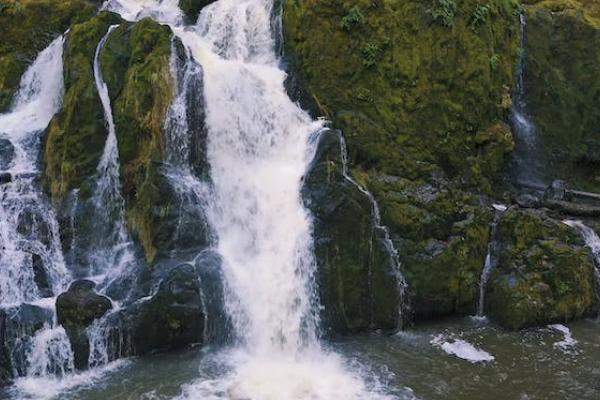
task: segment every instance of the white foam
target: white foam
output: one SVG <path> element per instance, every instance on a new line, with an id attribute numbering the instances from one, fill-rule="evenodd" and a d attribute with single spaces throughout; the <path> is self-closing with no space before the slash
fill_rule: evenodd
<path id="1" fill-rule="evenodd" d="M 491 362 L 496 358 L 487 352 L 477 348 L 473 345 L 461 339 L 453 340 L 448 340 L 442 333 L 433 337 L 430 343 L 435 346 L 440 348 L 447 353 L 468 361 L 473 363 L 482 362 Z"/>
<path id="2" fill-rule="evenodd" d="M 503 212 L 507 210 L 507 206 L 502 204 L 493 204 L 492 206 L 496 211 Z"/>
<path id="3" fill-rule="evenodd" d="M 564 338 L 560 341 L 554 343 L 554 346 L 559 348 L 563 350 L 567 350 L 573 348 L 578 342 L 573 337 L 571 332 L 569 328 L 564 325 L 560 324 L 553 324 L 548 326 L 548 328 L 552 329 L 559 332 L 563 334 Z"/>

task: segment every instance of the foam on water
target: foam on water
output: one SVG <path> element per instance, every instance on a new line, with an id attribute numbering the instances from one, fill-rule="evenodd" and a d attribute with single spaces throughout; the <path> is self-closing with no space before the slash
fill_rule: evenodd
<path id="1" fill-rule="evenodd" d="M 578 342 L 573 337 L 571 332 L 569 328 L 564 325 L 560 324 L 553 324 L 548 326 L 548 328 L 552 329 L 559 332 L 564 335 L 563 340 L 554 343 L 554 346 L 559 348 L 565 350 L 569 349 L 575 346 Z"/>
<path id="2" fill-rule="evenodd" d="M 19 89 L 10 112 L 0 115 L 0 139 L 9 142 L 14 149 L 13 159 L 0 160 L 0 165 L 5 165 L 4 171 L 12 176 L 12 181 L 0 186 L 0 305 L 7 306 L 38 299 L 42 294 L 36 284 L 34 270 L 46 275 L 50 291 L 57 293 L 63 289 L 69 279 L 62 254 L 57 222 L 54 213 L 40 189 L 36 179 L 39 174 L 38 158 L 41 145 L 41 134 L 61 105 L 63 90 L 63 36 L 56 39 L 44 50 L 38 56 L 22 77 Z"/>
<path id="3" fill-rule="evenodd" d="M 490 362 L 496 359 L 495 357 L 483 350 L 477 348 L 473 345 L 461 339 L 448 339 L 444 334 L 440 334 L 434 336 L 430 342 L 433 345 L 441 349 L 447 353 L 468 361 L 473 363 L 484 362 Z"/>

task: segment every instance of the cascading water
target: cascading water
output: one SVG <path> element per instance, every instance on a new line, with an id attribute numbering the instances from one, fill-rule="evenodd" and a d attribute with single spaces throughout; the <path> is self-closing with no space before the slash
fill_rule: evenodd
<path id="1" fill-rule="evenodd" d="M 103 288 L 107 286 L 116 279 L 120 277 L 125 270 L 132 270 L 131 265 L 135 263 L 135 256 L 132 242 L 128 233 L 125 221 L 125 203 L 121 193 L 120 172 L 120 167 L 116 132 L 108 90 L 107 86 L 103 79 L 100 63 L 100 54 L 110 34 L 118 25 L 112 25 L 98 44 L 95 52 L 93 69 L 95 83 L 104 111 L 106 125 L 108 132 L 103 153 L 96 170 L 96 185 L 91 201 L 94 207 L 96 226 L 98 233 L 93 248 L 88 251 L 90 275 L 100 275 Z"/>
<path id="2" fill-rule="evenodd" d="M 162 2 L 108 1 L 104 8 L 120 12 L 128 20 L 150 14 L 162 22 L 169 23 L 193 58 L 201 67 L 207 136 L 207 157 L 212 185 L 207 210 L 210 224 L 216 239 L 215 248 L 222 257 L 225 292 L 225 308 L 232 323 L 237 345 L 213 359 L 222 366 L 218 377 L 201 370 L 202 379 L 184 388 L 182 398 L 287 399 L 378 398 L 377 394 L 368 391 L 364 382 L 342 366 L 342 360 L 323 349 L 318 339 L 318 301 L 314 285 L 315 262 L 312 249 L 311 220 L 303 206 L 300 192 L 303 176 L 314 152 L 308 138 L 322 127 L 322 121 L 315 121 L 288 98 L 284 88 L 285 73 L 280 68 L 272 26 L 273 9 L 271 0 L 220 0 L 203 9 L 196 25 L 191 28 L 178 27 L 180 18 L 175 10 L 167 12 Z"/>
<path id="3" fill-rule="evenodd" d="M 518 186 L 539 186 L 544 187 L 545 178 L 545 168 L 546 164 L 544 154 L 536 134 L 536 130 L 535 125 L 527 111 L 525 87 L 525 81 L 526 55 L 525 51 L 526 45 L 526 26 L 527 22 L 525 14 L 520 14 L 520 55 L 518 63 L 516 86 L 513 95 L 513 104 L 510 110 L 510 120 L 514 134 L 515 144 L 515 148 L 512 157 L 512 164 L 511 173 Z"/>
<path id="4" fill-rule="evenodd" d="M 62 55 L 63 51 L 63 36 L 52 42 L 37 58 L 22 77 L 19 90 L 10 112 L 0 116 L 0 144 L 2 151 L 0 162 L 0 173 L 10 178 L 11 182 L 0 184 L 0 305 L 16 304 L 58 294 L 65 286 L 69 279 L 62 254 L 57 222 L 52 209 L 41 192 L 38 181 L 40 171 L 38 160 L 41 143 L 41 134 L 61 105 L 63 89 Z"/>
<path id="5" fill-rule="evenodd" d="M 490 240 L 482 274 L 480 278 L 480 282 L 479 286 L 480 292 L 477 310 L 477 317 L 485 317 L 485 298 L 488 281 L 494 266 L 493 257 L 497 229 L 497 225 L 501 216 L 507 208 L 506 206 L 499 204 L 494 204 L 493 207 L 495 212 L 493 220 L 491 225 Z"/>
<path id="6" fill-rule="evenodd" d="M 597 295 L 599 302 L 600 300 L 600 238 L 598 234 L 590 227 L 586 225 L 582 222 L 577 220 L 565 220 L 564 223 L 571 227 L 576 229 L 580 231 L 588 248 L 591 250 L 595 263 L 595 272 Z"/>
<path id="7" fill-rule="evenodd" d="M 368 198 L 372 206 L 371 211 L 374 227 L 383 233 L 383 242 L 390 256 L 392 264 L 391 267 L 397 279 L 400 298 L 402 303 L 399 309 L 401 314 L 398 319 L 400 326 L 404 321 L 404 315 L 407 311 L 409 307 L 407 303 L 405 293 L 408 285 L 401 271 L 401 266 L 398 251 L 392 240 L 388 229 L 381 221 L 381 215 L 378 204 L 373 195 L 364 187 L 351 177 L 348 165 L 348 154 L 345 139 L 342 135 L 340 138 L 340 147 L 342 162 L 342 173 L 345 179 L 349 182 Z"/>

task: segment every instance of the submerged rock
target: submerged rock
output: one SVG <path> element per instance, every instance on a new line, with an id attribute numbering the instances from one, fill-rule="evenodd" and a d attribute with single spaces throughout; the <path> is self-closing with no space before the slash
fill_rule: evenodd
<path id="1" fill-rule="evenodd" d="M 594 264 L 589 252 L 578 232 L 561 222 L 551 218 L 542 210 L 527 210 L 512 207 L 502 217 L 498 225 L 498 267 L 492 272 L 488 285 L 489 290 L 488 301 L 490 315 L 503 326 L 512 329 L 516 329 L 555 322 L 563 322 L 582 317 L 592 311 L 595 302 L 594 279 Z"/>
<path id="2" fill-rule="evenodd" d="M 94 291 L 95 283 L 88 280 L 78 280 L 70 284 L 68 291 L 58 296 L 56 303 L 56 310 L 58 321 L 65 329 L 70 340 L 75 359 L 75 367 L 78 369 L 83 369 L 87 367 L 90 348 L 86 328 L 92 324 L 96 319 L 100 318 L 108 312 L 112 307 L 112 303 L 110 299 L 104 296 L 98 294 Z"/>

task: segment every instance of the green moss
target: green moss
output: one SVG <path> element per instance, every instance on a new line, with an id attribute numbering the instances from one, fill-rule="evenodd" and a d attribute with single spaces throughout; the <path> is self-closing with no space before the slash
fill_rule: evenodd
<path id="1" fill-rule="evenodd" d="M 18 87 L 21 75 L 39 52 L 49 45 L 52 40 L 66 31 L 71 24 L 83 21 L 89 18 L 96 12 L 99 2 L 82 0 L 1 0 L 0 5 L 0 35 L 3 39 L 0 43 L 0 112 L 5 111 L 9 106 L 15 92 Z"/>
<path id="2" fill-rule="evenodd" d="M 153 217 L 155 204 L 160 203 L 157 198 L 157 175 L 151 163 L 163 160 L 163 138 L 162 133 L 165 115 L 172 98 L 172 84 L 169 66 L 172 33 L 169 27 L 160 24 L 149 18 L 145 18 L 135 24 L 123 25 L 112 32 L 101 55 L 103 72 L 113 103 L 113 109 L 121 162 L 123 191 L 128 209 L 128 216 L 131 228 L 141 242 L 148 260 L 152 261 L 157 253 L 156 235 L 157 223 Z"/>
<path id="3" fill-rule="evenodd" d="M 512 208 L 505 213 L 498 226 L 498 238 L 501 245 L 499 251 L 499 264 L 492 274 L 489 283 L 489 313 L 503 326 L 513 329 L 556 322 L 565 322 L 585 315 L 591 311 L 594 304 L 593 270 L 594 266 L 588 251 L 584 246 L 578 232 L 560 222 L 550 219 L 542 212 Z"/>
<path id="4" fill-rule="evenodd" d="M 94 83 L 93 68 L 93 61 L 96 47 L 101 38 L 105 35 L 110 25 L 122 22 L 116 14 L 104 12 L 86 22 L 74 25 L 67 36 L 64 53 L 64 70 L 65 92 L 62 109 L 52 120 L 47 130 L 45 138 L 44 167 L 44 182 L 54 201 L 59 203 L 68 191 L 82 186 L 85 180 L 93 175 L 102 153 L 107 133 L 104 124 L 104 116 L 101 103 Z"/>
<path id="5" fill-rule="evenodd" d="M 526 59 L 526 98 L 529 112 L 532 116 L 547 157 L 552 174 L 586 190 L 599 191 L 600 187 L 598 169 L 600 165 L 600 149 L 598 145 L 600 137 L 600 111 L 597 106 L 600 96 L 600 0 L 577 1 L 565 0 L 539 1 L 528 8 Z"/>
<path id="6" fill-rule="evenodd" d="M 518 19 L 514 12 L 518 3 L 505 0 L 489 1 L 489 16 L 475 33 L 471 28 L 471 13 L 479 3 L 468 0 L 459 3 L 452 30 L 432 22 L 429 2 L 359 1 L 320 2 L 315 0 L 286 1 L 284 13 L 284 30 L 287 54 L 313 97 L 318 100 L 322 113 L 332 119 L 335 126 L 343 129 L 349 145 L 351 160 L 362 168 L 392 175 L 422 177 L 435 169 L 441 169 L 451 177 L 463 178 L 471 173 L 473 162 L 482 162 L 480 149 L 474 139 L 478 132 L 488 129 L 505 120 L 507 103 L 505 97 L 513 83 L 519 40 Z M 478 180 L 497 181 L 500 171 L 480 168 L 486 174 Z M 355 22 L 350 30 L 339 25 L 344 18 Z M 349 18 L 350 10 L 360 10 L 361 18 Z M 479 182 L 474 182 L 475 189 L 480 190 Z M 493 56 L 496 61 L 493 68 L 490 61 Z M 492 185 L 484 184 L 484 190 Z"/>

